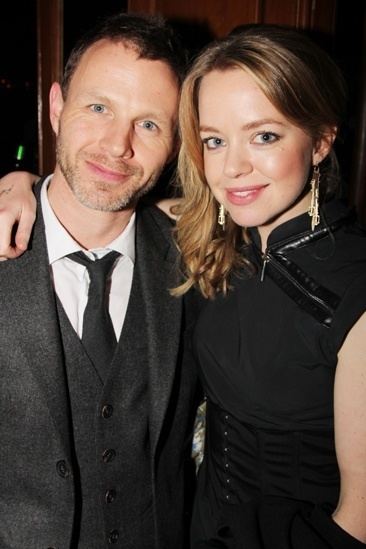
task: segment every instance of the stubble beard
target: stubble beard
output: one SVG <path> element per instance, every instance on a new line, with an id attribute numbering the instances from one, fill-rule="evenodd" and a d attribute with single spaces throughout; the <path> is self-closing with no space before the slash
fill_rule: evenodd
<path id="1" fill-rule="evenodd" d="M 62 136 L 60 131 L 57 139 L 56 146 L 56 155 L 58 165 L 69 187 L 79 202 L 90 209 L 108 212 L 115 212 L 136 206 L 138 200 L 154 187 L 161 172 L 159 171 L 154 172 L 147 181 L 143 181 L 144 173 L 142 167 L 130 167 L 125 162 L 120 162 L 119 170 L 128 176 L 128 180 L 121 184 L 115 192 L 111 192 L 111 186 L 106 182 L 95 178 L 86 180 L 80 172 L 78 164 L 78 158 L 80 161 L 80 152 L 73 164 L 63 144 Z M 108 164 L 103 157 L 95 155 L 89 155 L 88 159 L 100 162 L 107 166 Z M 114 165 L 111 169 L 117 169 Z"/>

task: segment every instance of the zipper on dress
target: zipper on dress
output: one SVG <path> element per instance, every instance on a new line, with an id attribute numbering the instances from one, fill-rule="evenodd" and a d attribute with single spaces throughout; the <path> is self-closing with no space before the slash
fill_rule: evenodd
<path id="1" fill-rule="evenodd" d="M 301 292 L 307 296 L 312 300 L 317 303 L 320 308 L 321 308 L 329 314 L 333 313 L 332 307 L 328 306 L 326 302 L 320 298 L 314 295 L 310 295 L 308 291 L 300 284 L 298 282 L 276 259 L 276 258 L 271 255 L 270 250 L 267 249 L 263 256 L 263 263 L 260 280 L 262 282 L 264 278 L 265 270 L 267 263 L 271 260 L 272 266 L 280 272 L 282 276 L 293 283 Z"/>
<path id="2" fill-rule="evenodd" d="M 263 282 L 265 273 L 266 266 L 270 259 L 266 249 L 266 251 L 262 257 L 263 262 L 261 272 L 260 278 L 260 282 Z"/>

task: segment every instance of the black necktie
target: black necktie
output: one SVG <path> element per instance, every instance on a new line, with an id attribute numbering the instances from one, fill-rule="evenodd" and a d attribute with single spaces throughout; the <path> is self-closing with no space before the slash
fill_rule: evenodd
<path id="1" fill-rule="evenodd" d="M 89 259 L 83 252 L 78 252 L 68 255 L 69 258 L 85 266 L 89 272 L 90 282 L 88 296 L 88 301 L 84 313 L 83 321 L 82 342 L 85 349 L 89 357 L 100 374 L 104 381 L 110 364 L 111 363 L 117 342 L 112 322 L 109 314 L 108 301 L 108 297 L 106 294 L 106 283 L 109 275 L 116 260 L 120 255 L 118 252 L 112 251 L 101 258 L 94 261 Z"/>

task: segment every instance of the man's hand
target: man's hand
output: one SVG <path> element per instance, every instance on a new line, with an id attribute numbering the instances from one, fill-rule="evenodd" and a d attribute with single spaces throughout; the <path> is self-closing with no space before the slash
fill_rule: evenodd
<path id="1" fill-rule="evenodd" d="M 27 248 L 30 236 L 35 219 L 36 211 L 36 202 L 32 190 L 33 185 L 39 176 L 25 172 L 11 172 L 0 179 L 0 261 L 19 257 Z"/>

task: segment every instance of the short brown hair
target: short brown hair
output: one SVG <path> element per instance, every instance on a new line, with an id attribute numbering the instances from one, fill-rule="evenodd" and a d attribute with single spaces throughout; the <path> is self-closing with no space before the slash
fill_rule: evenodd
<path id="1" fill-rule="evenodd" d="M 158 60 L 164 62 L 169 66 L 180 84 L 185 72 L 187 61 L 187 54 L 179 38 L 163 17 L 135 14 L 118 13 L 103 19 L 81 37 L 72 50 L 66 63 L 62 83 L 62 91 L 65 99 L 66 98 L 70 82 L 83 54 L 95 43 L 104 39 L 114 42 L 122 42 L 136 50 L 141 59 Z"/>

